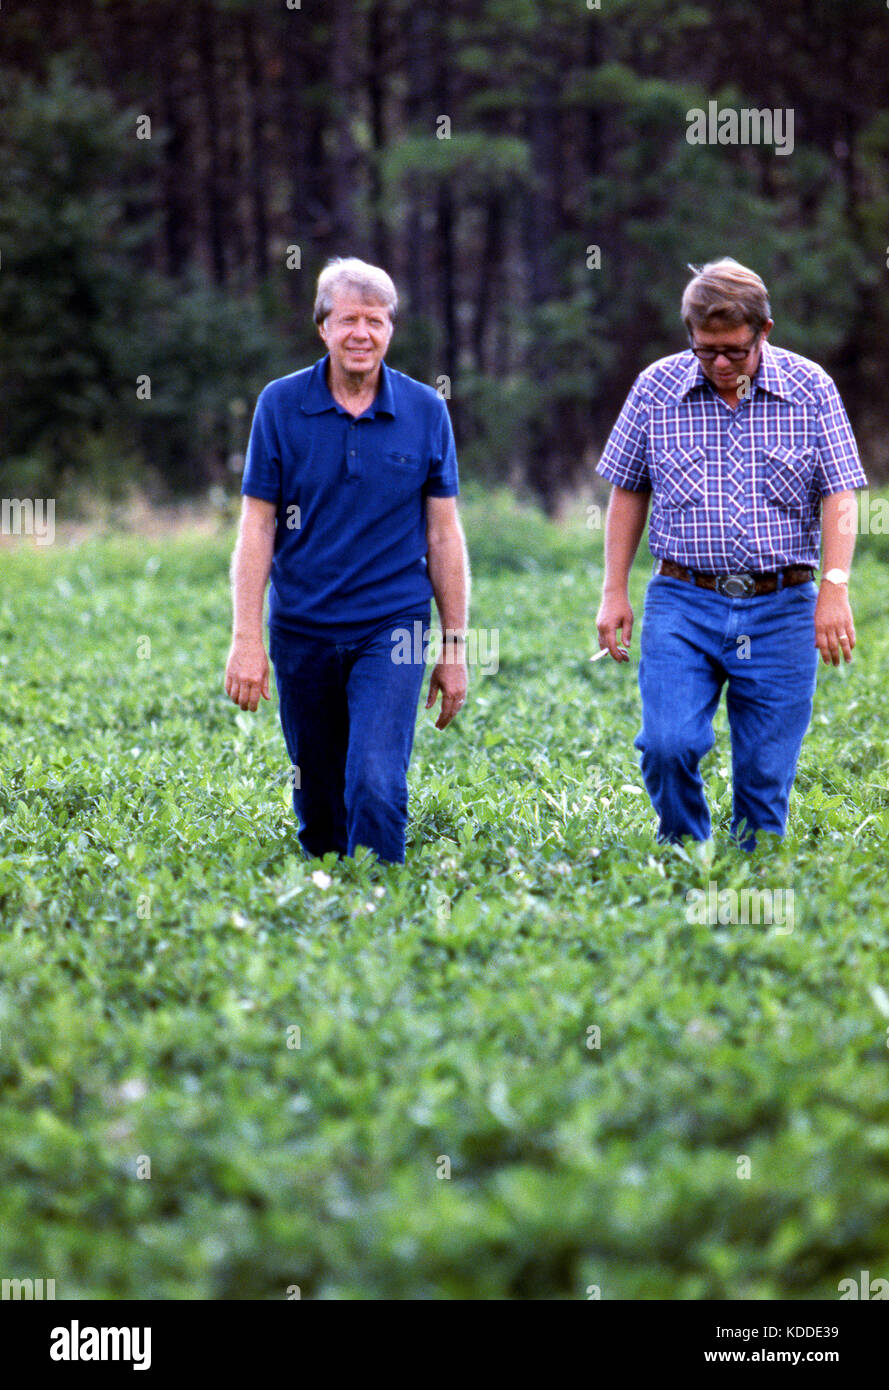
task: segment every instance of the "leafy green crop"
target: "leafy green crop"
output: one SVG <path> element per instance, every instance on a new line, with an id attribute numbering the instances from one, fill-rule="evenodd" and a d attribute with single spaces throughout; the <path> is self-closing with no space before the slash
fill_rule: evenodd
<path id="1" fill-rule="evenodd" d="M 469 704 L 444 734 L 419 710 L 407 865 L 303 860 L 296 845 L 284 748 L 273 704 L 243 715 L 223 695 L 231 533 L 156 541 L 127 536 L 4 551 L 0 622 L 4 715 L 0 731 L 0 1130 L 0 1274 L 55 1278 L 57 1298 L 286 1298 L 293 1285 L 312 1298 L 586 1298 L 592 1285 L 606 1298 L 836 1298 L 838 1280 L 864 1269 L 885 1277 L 889 1232 L 889 932 L 885 565 L 863 538 L 852 587 L 860 645 L 849 670 L 821 669 L 814 721 L 801 758 L 788 836 L 746 857 L 729 845 L 730 765 L 724 717 L 705 769 L 717 831 L 713 847 L 658 848 L 632 744 L 639 717 L 634 634 L 631 665 L 593 664 L 602 539 L 577 520 L 558 529 L 500 496 L 473 495 L 464 508 L 475 580 L 472 626 L 499 631 L 500 670 L 472 676 Z M 794 929 L 691 921 L 686 893 L 713 883 L 721 890 L 794 890 Z M 638 620 L 647 572 L 641 559 L 632 585 Z"/>

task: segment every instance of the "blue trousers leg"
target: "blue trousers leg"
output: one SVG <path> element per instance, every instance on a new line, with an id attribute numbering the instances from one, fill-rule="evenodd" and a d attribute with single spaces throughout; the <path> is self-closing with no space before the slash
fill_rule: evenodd
<path id="1" fill-rule="evenodd" d="M 321 857 L 332 850 L 344 855 L 348 849 L 344 796 L 349 724 L 341 658 L 334 644 L 292 634 L 282 636 L 272 633 L 270 645 L 279 699 L 279 714 L 290 761 L 298 774 L 293 791 L 293 805 L 299 827 L 298 840 L 308 857 Z"/>
<path id="2" fill-rule="evenodd" d="M 644 723 L 634 743 L 641 754 L 641 768 L 645 785 L 659 819 L 659 840 L 675 841 L 688 834 L 699 841 L 710 837 L 711 821 L 698 764 L 714 743 L 712 724 L 726 674 L 716 654 L 711 613 L 687 602 L 684 581 L 653 578 L 647 589 L 642 630 L 639 678 Z"/>
<path id="3" fill-rule="evenodd" d="M 731 734 L 733 774 L 733 802 L 732 833 L 746 849 L 754 849 L 756 829 L 784 835 L 791 792 L 803 740 L 810 722 L 817 676 L 818 653 L 814 643 L 814 611 L 817 593 L 813 583 L 789 588 L 760 599 L 750 635 L 749 655 L 730 661 L 727 709 Z"/>
<path id="4" fill-rule="evenodd" d="M 352 658 L 346 684 L 350 732 L 345 771 L 345 798 L 349 855 L 361 844 L 374 850 L 380 858 L 389 862 L 404 862 L 408 801 L 407 777 L 415 730 L 417 709 L 425 669 L 421 653 L 415 653 L 413 662 L 394 661 L 391 631 L 387 629 L 362 646 Z"/>

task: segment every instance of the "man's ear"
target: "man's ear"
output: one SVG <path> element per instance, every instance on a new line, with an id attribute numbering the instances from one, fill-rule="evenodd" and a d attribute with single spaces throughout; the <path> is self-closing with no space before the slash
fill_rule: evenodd
<path id="1" fill-rule="evenodd" d="M 761 335 L 763 340 L 767 339 L 771 330 L 774 325 L 774 320 L 769 319 L 761 330 Z"/>

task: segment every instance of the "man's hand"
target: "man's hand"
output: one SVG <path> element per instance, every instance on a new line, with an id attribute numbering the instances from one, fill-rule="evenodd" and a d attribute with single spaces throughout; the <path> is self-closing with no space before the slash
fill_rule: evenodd
<path id="1" fill-rule="evenodd" d="M 243 710 L 257 711 L 260 695 L 266 700 L 270 700 L 269 679 L 269 664 L 261 638 L 252 639 L 234 638 L 230 649 L 225 674 L 225 690 L 233 702 Z"/>
<path id="2" fill-rule="evenodd" d="M 815 612 L 815 644 L 818 648 L 825 664 L 840 665 L 840 652 L 847 663 L 852 660 L 852 650 L 855 645 L 855 629 L 846 586 L 823 581 L 820 587 Z"/>
<path id="3" fill-rule="evenodd" d="M 631 639 L 634 617 L 627 590 L 614 592 L 605 591 L 597 617 L 597 629 L 600 649 L 607 649 L 616 662 L 628 661 L 629 657 L 624 649 L 629 646 Z M 618 634 L 621 635 L 622 646 L 618 644 Z"/>
<path id="4" fill-rule="evenodd" d="M 454 659 L 440 659 L 432 671 L 425 708 L 428 709 L 435 704 L 440 690 L 442 698 L 441 708 L 435 727 L 441 730 L 448 725 L 465 702 L 468 686 L 468 672 L 462 649 L 458 660 L 455 653 L 451 653 Z"/>

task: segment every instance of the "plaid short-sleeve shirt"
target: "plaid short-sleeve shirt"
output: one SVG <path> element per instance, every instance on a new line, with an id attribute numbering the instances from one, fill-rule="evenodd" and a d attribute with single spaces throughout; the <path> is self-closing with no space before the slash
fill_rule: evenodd
<path id="1" fill-rule="evenodd" d="M 731 409 L 704 375 L 690 349 L 656 361 L 638 376 L 613 428 L 596 471 L 623 489 L 653 492 L 649 542 L 652 554 L 706 573 L 772 570 L 789 564 L 819 565 L 821 497 L 867 486 L 854 435 L 835 384 L 825 371 L 810 359 L 765 343 L 749 395 Z"/>

